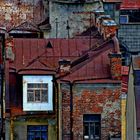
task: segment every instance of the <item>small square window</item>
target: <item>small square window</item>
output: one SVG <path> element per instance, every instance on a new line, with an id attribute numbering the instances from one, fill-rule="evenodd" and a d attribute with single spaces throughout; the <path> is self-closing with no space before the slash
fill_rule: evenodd
<path id="1" fill-rule="evenodd" d="M 31 125 L 27 126 L 27 140 L 48 140 L 48 126 L 46 125 Z"/>

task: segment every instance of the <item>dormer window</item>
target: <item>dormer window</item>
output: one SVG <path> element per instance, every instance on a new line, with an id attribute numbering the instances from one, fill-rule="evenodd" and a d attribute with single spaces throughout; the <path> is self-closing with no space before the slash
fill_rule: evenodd
<path id="1" fill-rule="evenodd" d="M 30 75 L 26 76 L 23 76 L 23 110 L 26 111 L 49 111 L 53 110 L 53 91 L 52 80 L 52 76 L 37 76 Z"/>

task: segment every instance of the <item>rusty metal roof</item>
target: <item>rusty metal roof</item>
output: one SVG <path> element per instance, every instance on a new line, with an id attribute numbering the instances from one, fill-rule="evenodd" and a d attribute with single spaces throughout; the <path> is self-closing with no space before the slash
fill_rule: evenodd
<path id="1" fill-rule="evenodd" d="M 125 9 L 123 10 L 127 9 L 125 10 L 130 9 L 139 9 L 140 7 L 140 0 L 122 0 L 121 9 L 121 10 Z"/>
<path id="2" fill-rule="evenodd" d="M 108 79 L 111 77 L 110 74 L 110 61 L 108 55 L 109 53 L 114 51 L 114 45 L 112 41 L 108 41 L 103 43 L 103 45 L 97 46 L 99 47 L 93 49 L 89 48 L 89 39 L 14 39 L 15 47 L 15 52 L 16 56 L 14 62 L 10 63 L 10 70 L 16 72 L 20 74 L 57 74 L 59 66 L 59 60 L 62 59 L 66 60 L 70 60 L 72 65 L 71 67 L 70 74 L 66 76 L 65 80 L 66 79 L 72 80 L 83 79 L 91 78 L 96 79 Z M 92 42 L 91 42 L 93 46 L 97 43 L 98 39 L 92 39 Z M 79 60 L 85 55 L 89 56 L 84 60 Z M 52 46 L 53 47 L 48 47 L 48 42 L 50 42 Z"/>

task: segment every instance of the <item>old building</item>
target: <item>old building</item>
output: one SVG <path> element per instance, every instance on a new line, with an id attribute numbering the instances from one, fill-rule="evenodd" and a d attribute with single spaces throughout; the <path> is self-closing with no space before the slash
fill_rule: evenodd
<path id="1" fill-rule="evenodd" d="M 139 31 L 140 27 L 139 29 L 140 23 L 140 9 L 139 11 L 140 6 L 140 2 L 139 0 L 131 1 L 127 0 L 123 0 L 120 8 L 120 28 L 118 32 L 118 36 L 120 40 L 121 40 L 123 45 L 128 48 L 130 53 L 135 55 L 139 54 L 140 48 L 139 49 L 140 39 Z"/>
<path id="2" fill-rule="evenodd" d="M 118 27 L 116 23 L 109 16 L 97 14 L 103 12 L 103 5 L 100 0 L 80 1 L 61 1 L 57 0 L 48 2 L 36 0 L 30 1 L 23 0 L 19 1 L 13 1 L 12 3 L 5 1 L 0 2 L 2 9 L 4 9 L 1 13 L 3 18 L 2 21 L 0 31 L 5 37 L 5 60 L 4 64 L 5 76 L 4 74 L 5 82 L 3 97 L 3 103 L 4 107 L 2 119 L 5 121 L 1 126 L 4 130 L 0 129 L 5 133 L 5 139 L 18 140 L 30 140 L 34 139 L 53 140 L 61 139 L 68 140 L 88 139 L 105 140 L 113 138 L 121 139 L 121 94 L 122 96 L 121 81 L 122 76 L 121 71 L 122 65 L 119 42 L 116 36 Z M 12 15 L 15 13 L 9 10 L 11 7 L 17 10 L 16 15 Z M 7 13 L 4 15 L 3 13 L 5 9 Z M 41 5 L 45 3 L 45 7 Z"/>
<path id="3" fill-rule="evenodd" d="M 4 112 L 5 123 L 6 139 L 18 139 L 22 140 L 29 139 L 37 139 L 37 138 L 53 140 L 58 139 L 91 139 L 93 138 L 106 140 L 112 137 L 121 137 L 121 98 L 120 100 L 121 92 L 121 58 L 118 40 L 115 35 L 116 24 L 110 19 L 102 19 L 101 26 L 93 28 L 92 37 L 90 31 L 90 37 L 82 36 L 87 33 L 85 32 L 74 39 L 55 39 L 23 38 L 16 38 L 10 37 L 6 38 L 5 43 L 6 54 L 5 69 L 5 114 Z M 25 26 L 20 26 L 20 28 L 14 28 L 14 30 L 21 29 Z M 25 32 L 28 28 L 24 28 Z M 109 29 L 112 32 L 108 32 Z M 111 22 L 112 24 L 107 24 Z"/>

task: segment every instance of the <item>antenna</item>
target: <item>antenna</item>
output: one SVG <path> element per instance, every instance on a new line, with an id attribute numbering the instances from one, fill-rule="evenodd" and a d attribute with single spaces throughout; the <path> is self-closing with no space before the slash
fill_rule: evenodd
<path id="1" fill-rule="evenodd" d="M 70 38 L 69 31 L 70 30 L 69 21 L 67 19 L 67 26 L 66 27 L 67 31 L 68 39 Z"/>
<path id="2" fill-rule="evenodd" d="M 55 21 L 56 25 L 56 39 L 58 36 L 58 19 L 56 17 Z"/>

